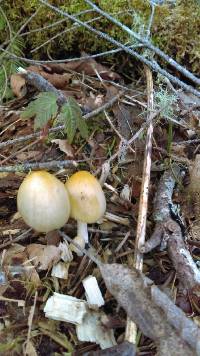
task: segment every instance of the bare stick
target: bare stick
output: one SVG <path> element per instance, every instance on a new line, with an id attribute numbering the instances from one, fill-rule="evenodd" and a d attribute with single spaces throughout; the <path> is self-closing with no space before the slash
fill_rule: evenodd
<path id="1" fill-rule="evenodd" d="M 42 91 L 49 92 L 47 91 L 55 93 L 58 97 L 57 101 L 59 105 L 61 105 L 67 102 L 67 97 L 62 94 L 62 91 L 61 91 L 57 89 L 48 81 L 39 74 L 31 71 L 26 70 L 20 67 L 18 69 L 18 73 L 23 77 L 24 77 L 27 82 L 32 86 L 39 90 L 41 93 Z"/>
<path id="2" fill-rule="evenodd" d="M 146 228 L 146 223 L 148 203 L 149 185 L 150 180 L 151 164 L 152 139 L 153 131 L 152 113 L 154 108 L 153 99 L 153 83 L 152 74 L 148 67 L 145 67 L 147 82 L 147 96 L 148 100 L 147 105 L 148 110 L 147 115 L 147 122 L 149 122 L 149 126 L 147 132 L 146 143 L 145 148 L 143 168 L 143 174 L 141 190 L 139 206 L 139 211 L 137 225 L 137 230 L 135 244 L 134 265 L 136 269 L 142 271 L 143 267 L 143 255 L 140 251 L 140 247 L 144 244 L 145 240 Z M 128 318 L 126 328 L 126 340 L 130 342 L 134 342 L 137 340 L 133 340 L 133 331 L 136 337 L 136 327 L 135 323 Z"/>
<path id="3" fill-rule="evenodd" d="M 27 237 L 29 236 L 27 236 L 32 229 L 33 228 L 29 228 L 29 229 L 22 233 L 18 236 L 15 238 L 11 240 L 11 239 L 8 241 L 7 241 L 0 245 L 0 250 L 1 250 L 11 245 L 20 241 L 23 241 Z"/>
<path id="4" fill-rule="evenodd" d="M 57 161 L 53 160 L 54 161 L 45 162 L 27 163 L 19 164 L 11 166 L 0 166 L 0 172 L 25 172 L 30 170 L 39 169 L 53 169 L 51 170 L 57 169 L 61 169 L 65 167 L 77 167 L 78 163 L 81 162 L 85 162 L 85 160 L 78 161 L 68 160 Z"/>
<path id="5" fill-rule="evenodd" d="M 112 16 L 102 10 L 90 0 L 85 0 L 86 4 L 87 3 L 97 12 L 108 19 L 113 23 L 125 31 L 131 36 L 132 36 L 136 39 L 141 43 L 154 52 L 162 58 L 168 63 L 181 73 L 186 77 L 191 80 L 195 83 L 199 85 L 200 85 L 200 79 L 195 76 L 185 68 L 183 67 L 170 57 L 158 48 L 156 47 L 148 41 L 148 39 L 142 37 L 137 33 L 132 30 Z M 153 8 L 154 10 L 154 4 L 153 6 L 152 4 Z"/>

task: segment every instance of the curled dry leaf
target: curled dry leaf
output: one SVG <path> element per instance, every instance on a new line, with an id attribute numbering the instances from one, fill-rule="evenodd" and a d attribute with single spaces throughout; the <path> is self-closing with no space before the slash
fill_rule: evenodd
<path id="1" fill-rule="evenodd" d="M 35 287 L 39 285 L 40 283 L 40 279 L 38 274 L 34 267 L 28 259 L 26 254 L 25 247 L 19 244 L 13 244 L 5 253 L 0 255 L 0 260 L 2 263 L 2 270 L 6 271 L 11 278 L 15 276 L 16 275 L 24 276 L 33 283 Z"/>
<path id="2" fill-rule="evenodd" d="M 74 157 L 74 154 L 72 146 L 70 145 L 66 139 L 54 139 L 50 141 L 53 143 L 54 143 L 58 145 L 60 150 L 65 153 L 66 153 L 67 157 L 72 158 Z"/>
<path id="3" fill-rule="evenodd" d="M 66 63 L 58 64 L 51 64 L 48 66 L 55 70 L 61 70 L 65 71 L 72 70 L 80 73 L 84 73 L 85 75 L 96 76 L 98 72 L 102 79 L 107 80 L 119 80 L 121 77 L 116 73 L 112 71 L 108 67 L 104 66 L 99 63 L 94 59 L 85 59 L 85 61 L 84 58 L 79 61 Z M 87 55 L 86 53 L 82 52 L 83 57 Z"/>
<path id="4" fill-rule="evenodd" d="M 47 245 L 47 246 L 40 244 L 29 244 L 31 245 L 27 246 L 26 251 L 28 255 L 29 258 L 34 265 L 36 267 L 40 270 L 46 270 L 50 268 L 60 260 L 61 251 L 58 247 L 51 245 Z"/>
<path id="5" fill-rule="evenodd" d="M 29 257 L 29 258 L 34 265 L 36 267 L 40 270 L 45 270 L 49 269 L 56 264 L 62 259 L 63 261 L 68 262 L 72 260 L 72 255 L 66 243 L 60 243 L 59 246 L 50 245 L 34 244 L 30 244 L 30 245 L 26 247 L 26 251 Z"/>
<path id="6" fill-rule="evenodd" d="M 52 71 L 52 67 L 51 69 L 50 66 L 46 65 L 47 66 L 31 66 L 26 69 L 33 72 L 34 72 L 40 75 L 45 79 L 49 81 L 55 88 L 60 89 L 66 89 L 72 76 L 72 74 L 70 73 L 65 73 L 59 74 Z"/>
<path id="7" fill-rule="evenodd" d="M 19 74 L 13 74 L 12 76 L 11 74 L 10 82 L 11 88 L 15 96 L 18 96 L 16 97 L 20 98 L 26 95 L 26 86 L 25 79 Z"/>

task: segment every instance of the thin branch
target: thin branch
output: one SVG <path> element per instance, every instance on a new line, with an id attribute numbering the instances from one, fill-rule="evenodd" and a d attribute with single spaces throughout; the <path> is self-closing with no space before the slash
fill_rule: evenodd
<path id="1" fill-rule="evenodd" d="M 200 85 L 200 79 L 195 76 L 190 72 L 179 64 L 174 60 L 158 48 L 156 47 L 152 44 L 146 39 L 142 37 L 137 33 L 132 30 L 107 13 L 102 10 L 90 0 L 85 0 L 85 2 L 91 6 L 94 10 L 108 19 L 113 23 L 125 31 L 136 39 L 148 48 L 154 52 L 172 66 L 186 77 L 191 80 L 195 83 L 199 85 Z M 42 0 L 39 1 L 46 4 L 46 1 Z"/>
<path id="2" fill-rule="evenodd" d="M 0 172 L 25 172 L 30 170 L 39 169 L 53 169 L 51 170 L 57 169 L 61 169 L 67 167 L 77 167 L 78 163 L 85 162 L 85 160 L 77 161 L 69 160 L 65 160 L 59 161 L 51 160 L 53 161 L 45 162 L 27 163 L 19 164 L 11 166 L 0 166 Z"/>
<path id="3" fill-rule="evenodd" d="M 24 240 L 29 236 L 27 236 L 32 230 L 32 228 L 29 228 L 29 229 L 25 231 L 15 238 L 11 240 L 10 238 L 9 241 L 7 241 L 0 245 L 0 250 L 1 250 L 5 248 L 6 248 L 12 244 L 20 242 Z"/>
<path id="4" fill-rule="evenodd" d="M 35 52 L 39 49 L 43 47 L 51 42 L 60 36 L 69 32 L 71 32 L 77 28 L 81 26 L 80 25 L 75 23 L 71 28 L 68 28 L 63 31 L 56 34 L 52 37 L 37 47 L 30 51 L 30 53 L 34 53 Z M 86 23 L 91 23 L 100 19 L 101 17 L 102 16 L 98 16 L 98 17 L 91 19 L 85 22 Z"/>
<path id="5" fill-rule="evenodd" d="M 112 122 L 107 112 L 104 109 L 104 112 L 106 119 L 113 130 L 121 140 L 122 141 L 126 142 L 126 140 L 120 133 L 116 128 L 114 124 Z M 135 153 L 135 150 L 129 145 L 128 145 L 131 152 L 132 150 L 132 153 Z"/>
<path id="6" fill-rule="evenodd" d="M 23 61 L 27 63 L 36 65 L 43 64 L 53 64 L 73 62 L 84 60 L 101 57 L 108 55 L 110 55 L 123 51 L 123 49 L 122 48 L 118 48 L 111 50 L 106 51 L 91 55 L 87 55 L 79 57 L 69 58 L 58 60 L 60 59 L 50 60 L 36 60 L 30 59 L 23 57 L 18 56 L 0 47 L 0 51 L 2 51 L 6 53 L 9 58 L 17 59 Z M 143 46 L 141 45 L 130 45 L 132 46 L 128 46 L 128 48 L 138 48 Z M 1 64 L 1 60 L 0 62 Z"/>

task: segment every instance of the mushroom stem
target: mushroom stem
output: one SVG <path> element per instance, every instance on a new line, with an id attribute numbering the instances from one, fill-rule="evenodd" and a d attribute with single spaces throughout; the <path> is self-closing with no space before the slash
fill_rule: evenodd
<path id="1" fill-rule="evenodd" d="M 87 243 L 89 242 L 88 236 L 88 232 L 87 223 L 83 222 L 79 220 L 77 220 L 77 235 L 81 237 L 82 237 L 86 244 Z"/>

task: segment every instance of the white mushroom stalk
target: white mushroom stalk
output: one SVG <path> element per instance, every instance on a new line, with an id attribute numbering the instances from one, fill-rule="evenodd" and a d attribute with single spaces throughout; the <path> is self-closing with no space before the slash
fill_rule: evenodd
<path id="1" fill-rule="evenodd" d="M 88 231 L 87 223 L 83 222 L 84 221 L 77 220 L 77 236 L 81 237 L 85 242 L 87 244 L 89 242 Z"/>
<path id="2" fill-rule="evenodd" d="M 81 237 L 87 244 L 89 240 L 88 237 L 88 233 L 87 224 L 97 222 L 104 215 L 106 208 L 106 202 L 104 194 L 101 186 L 99 182 L 93 175 L 86 171 L 79 171 L 71 176 L 67 181 L 66 185 L 69 195 L 70 202 L 71 208 L 70 216 L 76 220 L 77 220 L 77 236 Z"/>

